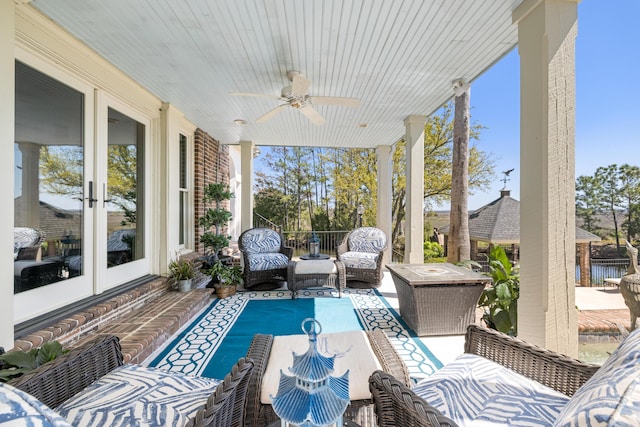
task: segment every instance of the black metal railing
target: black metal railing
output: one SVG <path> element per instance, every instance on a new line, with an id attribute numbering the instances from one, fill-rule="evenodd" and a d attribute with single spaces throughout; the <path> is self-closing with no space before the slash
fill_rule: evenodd
<path id="1" fill-rule="evenodd" d="M 607 259 L 595 258 L 591 258 L 590 263 L 590 268 L 591 286 L 602 286 L 606 285 L 603 279 L 610 278 L 620 278 L 625 275 L 630 263 L 628 258 Z M 580 282 L 580 269 L 579 260 L 576 260 L 576 282 Z"/>
<path id="2" fill-rule="evenodd" d="M 294 248 L 294 257 L 310 253 L 309 241 L 312 237 L 312 232 L 308 231 L 284 231 L 282 234 L 285 240 L 286 245 Z M 319 240 L 320 246 L 320 253 L 335 257 L 336 251 L 336 247 L 341 244 L 348 230 L 343 231 L 316 231 L 315 233 Z"/>

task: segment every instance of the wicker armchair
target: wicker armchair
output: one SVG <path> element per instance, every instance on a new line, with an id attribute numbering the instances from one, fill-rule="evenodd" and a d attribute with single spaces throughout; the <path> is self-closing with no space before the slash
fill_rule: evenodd
<path id="1" fill-rule="evenodd" d="M 248 381 L 254 365 L 252 361 L 248 359 L 242 358 L 232 367 L 232 371 L 227 374 L 222 382 L 217 386 L 215 392 L 208 398 L 204 407 L 200 408 L 194 417 L 190 419 L 186 426 L 191 427 L 223 426 L 240 427 L 244 425 L 244 407 L 247 393 Z"/>
<path id="2" fill-rule="evenodd" d="M 465 353 L 481 356 L 561 393 L 570 397 L 600 368 L 596 365 L 587 364 L 552 351 L 546 350 L 518 339 L 478 325 L 470 325 L 466 332 Z M 386 427 L 403 425 L 412 426 L 457 426 L 455 422 L 445 416 L 404 384 L 385 372 L 377 371 L 370 376 L 369 385 L 373 398 L 379 427 Z"/>
<path id="3" fill-rule="evenodd" d="M 336 249 L 336 258 L 345 264 L 347 286 L 359 288 L 377 288 L 381 285 L 382 275 L 382 256 L 388 245 L 388 239 L 385 233 L 380 229 L 373 227 L 360 227 L 349 232 L 345 237 L 343 241 Z"/>
<path id="4" fill-rule="evenodd" d="M 293 254 L 293 248 L 284 246 L 282 237 L 278 232 L 268 228 L 254 228 L 245 231 L 240 235 L 238 245 L 243 257 L 243 273 L 244 287 L 247 289 L 272 289 L 280 286 L 278 282 L 287 281 L 287 274 L 288 264 Z"/>

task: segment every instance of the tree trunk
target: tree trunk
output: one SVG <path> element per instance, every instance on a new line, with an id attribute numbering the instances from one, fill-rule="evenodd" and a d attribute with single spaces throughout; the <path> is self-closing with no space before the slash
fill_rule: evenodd
<path id="1" fill-rule="evenodd" d="M 455 98 L 454 134 L 453 141 L 452 176 L 451 197 L 450 226 L 447 245 L 448 249 L 447 262 L 455 263 L 470 259 L 470 242 L 468 224 L 468 183 L 470 123 L 469 88 Z"/>

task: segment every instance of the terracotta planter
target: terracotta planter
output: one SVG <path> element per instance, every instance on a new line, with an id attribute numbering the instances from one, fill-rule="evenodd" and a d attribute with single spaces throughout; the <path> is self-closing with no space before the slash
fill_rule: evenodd
<path id="1" fill-rule="evenodd" d="M 215 288 L 216 294 L 218 298 L 223 299 L 231 296 L 235 294 L 236 292 L 237 286 L 233 285 L 234 286 L 216 286 Z"/>

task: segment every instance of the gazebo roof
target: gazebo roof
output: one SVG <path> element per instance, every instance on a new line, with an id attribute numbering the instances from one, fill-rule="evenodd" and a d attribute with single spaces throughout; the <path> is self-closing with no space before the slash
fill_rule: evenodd
<path id="1" fill-rule="evenodd" d="M 470 239 L 474 241 L 482 241 L 495 244 L 519 244 L 520 240 L 520 202 L 510 197 L 510 190 L 502 190 L 500 198 L 493 201 L 469 214 L 469 229 Z M 583 229 L 576 227 L 576 243 L 582 243 L 601 240 L 599 237 Z M 449 227 L 448 225 L 439 230 L 443 234 L 448 234 Z"/>

